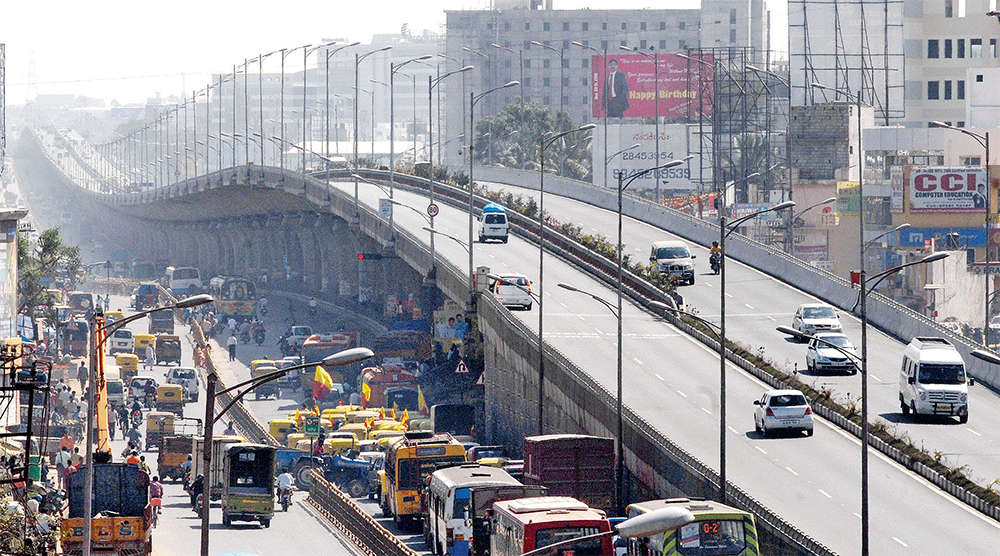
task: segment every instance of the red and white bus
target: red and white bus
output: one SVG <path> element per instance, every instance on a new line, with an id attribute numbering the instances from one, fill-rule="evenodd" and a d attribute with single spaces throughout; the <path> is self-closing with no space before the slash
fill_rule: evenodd
<path id="1" fill-rule="evenodd" d="M 525 498 L 496 502 L 493 506 L 493 517 L 491 527 L 491 556 L 518 556 L 528 551 L 577 538 L 610 531 L 611 527 L 604 511 L 591 508 L 579 500 L 569 497 L 552 496 L 548 497 Z M 582 541 L 555 550 L 556 556 L 614 556 L 611 534 L 599 538 Z"/>

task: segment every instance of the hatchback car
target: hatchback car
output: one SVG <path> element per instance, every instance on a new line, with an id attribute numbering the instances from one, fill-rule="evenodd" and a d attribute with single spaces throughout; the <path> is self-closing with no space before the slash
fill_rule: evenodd
<path id="1" fill-rule="evenodd" d="M 792 328 L 803 333 L 811 335 L 820 332 L 842 332 L 843 328 L 838 315 L 833 306 L 825 304 L 814 303 L 801 305 L 796 311 L 793 317 Z"/>
<path id="2" fill-rule="evenodd" d="M 780 430 L 795 430 L 804 431 L 808 437 L 813 435 L 813 417 L 811 408 L 805 396 L 799 390 L 771 390 L 764 393 L 761 399 L 753 401 L 755 430 L 763 436 L 767 436 L 771 431 Z"/>
<path id="3" fill-rule="evenodd" d="M 119 353 L 133 353 L 134 336 L 133 332 L 126 328 L 121 328 L 113 333 L 109 341 L 109 352 L 113 355 Z"/>
<path id="4" fill-rule="evenodd" d="M 186 367 L 176 367 L 169 370 L 166 375 L 166 382 L 169 384 L 176 384 L 183 387 L 184 393 L 188 400 L 193 401 L 198 401 L 199 385 L 197 372 L 195 369 Z"/>
<path id="5" fill-rule="evenodd" d="M 519 307 L 529 311 L 532 307 L 533 300 L 531 296 L 531 284 L 525 275 L 517 274 L 504 274 L 500 276 L 501 280 L 497 280 L 492 288 L 493 292 L 499 301 L 506 307 Z"/>
<path id="6" fill-rule="evenodd" d="M 855 374 L 857 369 L 851 356 L 856 356 L 856 348 L 844 334 L 836 333 L 816 333 L 814 339 L 809 341 L 806 354 L 806 366 L 809 371 L 840 371 Z M 829 344 L 839 347 L 838 350 Z"/>

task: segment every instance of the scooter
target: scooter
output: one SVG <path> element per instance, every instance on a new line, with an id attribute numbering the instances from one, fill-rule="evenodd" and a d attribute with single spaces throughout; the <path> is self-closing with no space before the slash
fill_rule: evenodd
<path id="1" fill-rule="evenodd" d="M 282 508 L 282 511 L 287 512 L 291 499 L 291 489 L 280 489 L 279 492 L 279 502 Z"/>
<path id="2" fill-rule="evenodd" d="M 193 510 L 199 518 L 202 517 L 203 504 L 204 494 L 198 494 L 196 498 L 195 504 Z"/>
<path id="3" fill-rule="evenodd" d="M 262 346 L 265 340 L 266 332 L 263 326 L 258 326 L 253 329 L 253 335 L 254 341 L 258 346 Z"/>
<path id="4" fill-rule="evenodd" d="M 712 253 L 709 260 L 711 266 L 712 272 L 717 275 L 720 271 L 721 257 L 719 254 Z"/>

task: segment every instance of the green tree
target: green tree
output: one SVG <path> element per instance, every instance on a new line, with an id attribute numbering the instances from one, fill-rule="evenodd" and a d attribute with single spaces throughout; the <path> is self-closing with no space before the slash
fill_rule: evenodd
<path id="1" fill-rule="evenodd" d="M 507 105 L 498 115 L 481 119 L 478 123 L 474 153 L 477 161 L 481 163 L 493 162 L 506 167 L 534 170 L 539 169 L 539 140 L 544 133 L 575 128 L 578 124 L 573 123 L 565 114 L 558 114 L 537 103 L 516 103 Z M 545 151 L 545 170 L 575 179 L 586 180 L 591 179 L 591 134 L 578 133 L 569 135 L 548 146 Z M 492 158 L 489 150 L 492 145 Z"/>
<path id="2" fill-rule="evenodd" d="M 18 241 L 18 312 L 20 313 L 32 307 L 52 303 L 45 291 L 45 284 L 62 274 L 66 275 L 74 285 L 82 264 L 78 247 L 65 244 L 58 228 L 51 228 L 42 232 L 32 247 L 26 237 L 19 234 Z M 44 318 L 54 318 L 54 313 Z"/>

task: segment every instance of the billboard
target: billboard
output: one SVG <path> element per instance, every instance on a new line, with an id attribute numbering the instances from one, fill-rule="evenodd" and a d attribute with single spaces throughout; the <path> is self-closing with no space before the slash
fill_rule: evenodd
<path id="1" fill-rule="evenodd" d="M 660 54 L 656 56 L 657 63 L 654 67 L 654 58 L 639 54 L 605 55 L 594 55 L 591 59 L 591 88 L 592 114 L 594 118 L 604 117 L 604 103 L 607 103 L 607 117 L 642 118 L 655 118 L 657 90 L 659 97 L 659 116 L 668 118 L 697 117 L 699 103 L 706 118 L 712 114 L 713 71 L 711 66 L 706 66 L 694 60 L 689 61 L 674 54 Z M 702 55 L 701 59 L 707 64 L 714 64 L 714 56 Z"/>
<path id="2" fill-rule="evenodd" d="M 657 158 L 663 163 L 691 154 L 695 156 L 682 166 L 659 171 L 660 187 L 667 190 L 689 191 L 698 189 L 699 181 L 708 184 L 712 183 L 710 129 L 707 125 L 702 128 L 705 140 L 699 142 L 699 126 L 695 124 L 660 124 L 659 158 L 656 149 L 656 136 L 653 124 L 610 124 L 607 129 L 607 156 L 638 143 L 638 148 L 626 151 L 613 158 L 608 164 L 607 185 L 612 188 L 620 176 L 626 179 L 644 170 L 658 165 Z M 604 135 L 602 128 L 593 133 L 592 154 L 594 185 L 604 186 L 603 171 L 605 150 L 603 145 Z M 636 179 L 631 185 L 631 189 L 655 188 L 655 173 L 651 172 Z M 698 153 L 703 146 L 702 158 Z"/>
<path id="3" fill-rule="evenodd" d="M 837 183 L 837 216 L 851 215 L 858 216 L 860 208 L 860 191 L 859 182 L 855 181 L 843 181 Z"/>
<path id="4" fill-rule="evenodd" d="M 987 237 L 986 229 L 982 226 L 969 228 L 958 227 L 936 228 L 909 228 L 900 232 L 900 246 L 911 247 L 924 247 L 926 240 L 937 239 L 939 249 L 944 244 L 945 234 L 956 233 L 960 234 L 959 244 L 963 247 L 981 247 L 986 245 Z"/>
<path id="5" fill-rule="evenodd" d="M 908 184 L 909 192 L 910 212 L 965 213 L 985 212 L 986 200 L 986 173 L 984 169 L 962 167 L 956 168 L 942 167 L 911 168 Z"/>

